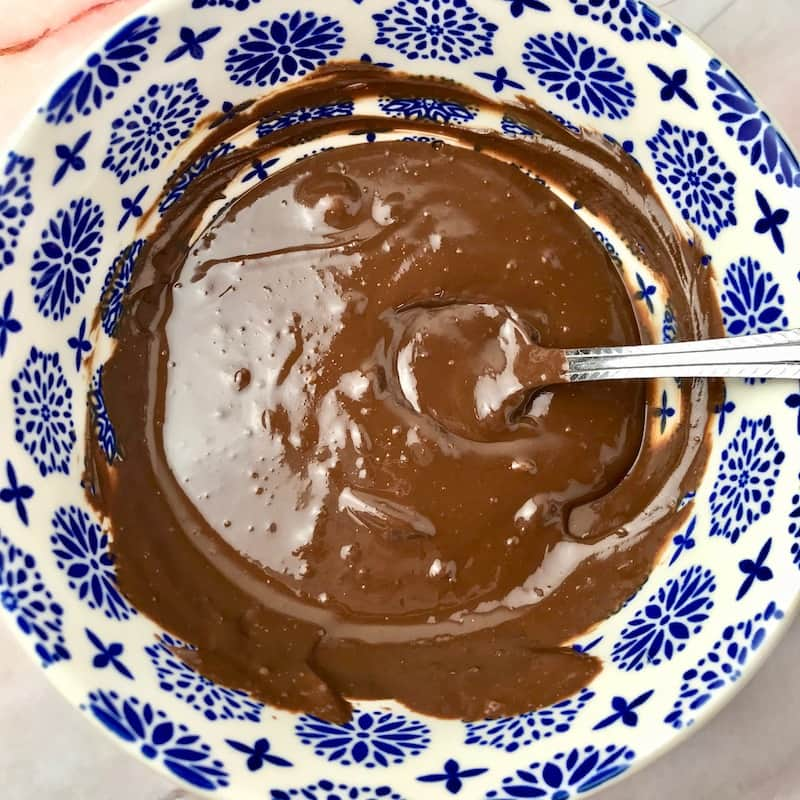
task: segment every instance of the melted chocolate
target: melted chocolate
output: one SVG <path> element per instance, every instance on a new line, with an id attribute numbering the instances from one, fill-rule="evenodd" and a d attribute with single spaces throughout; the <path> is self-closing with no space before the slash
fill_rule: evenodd
<path id="1" fill-rule="evenodd" d="M 527 426 L 541 430 L 536 394 L 555 384 L 566 382 L 567 365 L 564 351 L 537 345 L 540 334 L 525 323 L 513 309 L 484 304 L 448 304 L 406 308 L 395 314 L 397 325 L 391 348 L 391 357 L 403 397 L 414 410 L 440 423 L 447 431 L 475 441 L 493 441 L 509 432 L 519 436 L 519 426 Z M 549 411 L 550 399 L 542 398 Z"/>
<path id="2" fill-rule="evenodd" d="M 303 140 L 355 129 L 386 131 L 391 122 L 368 116 L 305 122 L 217 159 L 166 214 L 136 263 L 115 350 L 104 369 L 104 398 L 118 437 L 120 456 L 109 466 L 91 441 L 94 501 L 110 521 L 120 586 L 134 605 L 197 649 L 178 652 L 202 673 L 277 706 L 344 721 L 352 698 L 394 698 L 421 712 L 468 719 L 521 713 L 564 698 L 591 680 L 602 665 L 564 644 L 614 612 L 644 582 L 665 540 L 683 518 L 676 504 L 706 466 L 705 435 L 715 384 L 683 382 L 674 433 L 657 441 L 650 385 L 637 383 L 554 386 L 536 395 L 520 419 L 468 431 L 456 424 L 471 376 L 488 364 L 485 400 L 491 411 L 508 352 L 485 346 L 467 314 L 451 344 L 413 354 L 413 371 L 404 373 L 400 346 L 413 314 L 424 327 L 449 305 L 510 309 L 524 334 L 547 348 L 619 345 L 653 340 L 652 332 L 637 320 L 619 271 L 587 225 L 535 175 L 571 194 L 612 228 L 664 280 L 683 339 L 722 333 L 702 254 L 673 228 L 650 183 L 630 158 L 598 136 L 572 135 L 534 106 L 506 108 L 506 112 L 538 133 L 519 140 L 421 122 L 397 122 L 428 137 L 456 135 L 463 146 L 417 141 L 364 143 L 319 153 L 278 172 L 232 201 L 208 224 L 202 214 L 251 161 Z M 489 108 L 491 102 L 453 85 L 342 65 L 272 97 L 241 118 L 216 126 L 206 149 L 259 118 L 324 103 L 378 96 L 432 96 Z"/>

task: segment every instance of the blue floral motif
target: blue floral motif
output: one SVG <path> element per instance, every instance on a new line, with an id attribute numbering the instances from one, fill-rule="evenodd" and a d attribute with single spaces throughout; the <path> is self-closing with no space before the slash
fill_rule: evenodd
<path id="1" fill-rule="evenodd" d="M 145 650 L 158 676 L 160 688 L 200 712 L 210 721 L 234 719 L 242 721 L 259 722 L 263 705 L 258 702 L 251 700 L 246 692 L 230 689 L 219 685 L 212 680 L 200 674 L 175 654 L 175 650 L 192 649 L 185 644 L 167 634 L 163 634 L 156 644 L 146 647 Z"/>
<path id="2" fill-rule="evenodd" d="M 598 229 L 592 228 L 592 231 L 597 239 L 603 247 L 611 260 L 617 267 L 621 267 L 621 260 L 616 248 L 604 232 Z"/>
<path id="3" fill-rule="evenodd" d="M 731 264 L 724 277 L 723 284 L 724 288 L 721 297 L 723 314 L 728 334 L 732 336 L 755 333 L 764 333 L 781 330 L 788 326 L 788 318 L 784 313 L 784 296 L 780 292 L 780 287 L 771 272 L 762 270 L 760 263 L 756 260 L 749 257 L 741 257 L 738 262 Z"/>
<path id="4" fill-rule="evenodd" d="M 25 503 L 33 498 L 35 493 L 32 486 L 19 482 L 16 472 L 11 461 L 6 460 L 6 477 L 9 484 L 0 491 L 0 501 L 7 503 L 13 503 L 17 514 L 21 522 L 26 526 L 30 523 Z"/>
<path id="5" fill-rule="evenodd" d="M 445 124 L 462 124 L 475 118 L 477 112 L 473 109 L 456 102 L 432 98 L 416 97 L 414 98 L 383 98 L 379 100 L 379 105 L 382 111 L 391 116 L 413 120 L 425 120 Z"/>
<path id="6" fill-rule="evenodd" d="M 109 538 L 84 510 L 76 506 L 63 506 L 56 510 L 52 519 L 51 547 L 58 567 L 66 573 L 69 585 L 90 608 L 102 610 L 109 619 L 125 620 L 137 613 L 123 597 L 118 589 L 114 565 L 114 558 L 109 549 Z"/>
<path id="7" fill-rule="evenodd" d="M 794 565 L 800 569 L 800 492 L 793 495 L 791 503 L 792 507 L 790 514 L 790 523 L 787 531 L 792 538 L 790 553 Z"/>
<path id="8" fill-rule="evenodd" d="M 69 473 L 69 461 L 76 438 L 72 409 L 72 391 L 65 378 L 58 353 L 45 353 L 33 347 L 23 367 L 10 384 L 13 393 L 15 438 L 32 457 L 43 477 L 54 472 Z"/>
<path id="9" fill-rule="evenodd" d="M 348 100 L 312 107 L 302 107 L 283 114 L 266 117 L 259 122 L 256 133 L 260 137 L 264 137 L 276 131 L 318 119 L 351 116 L 354 112 L 354 103 Z"/>
<path id="10" fill-rule="evenodd" d="M 9 335 L 17 333 L 22 330 L 22 325 L 18 320 L 13 317 L 13 291 L 9 290 L 3 302 L 2 311 L 0 314 L 0 358 L 5 354 Z"/>
<path id="11" fill-rule="evenodd" d="M 159 20 L 155 17 L 141 16 L 128 23 L 105 43 L 101 51 L 89 56 L 84 67 L 73 73 L 54 93 L 46 105 L 41 110 L 49 124 L 70 123 L 78 115 L 86 116 L 102 107 L 104 103 L 112 98 L 121 85 L 127 84 L 135 73 L 141 70 L 148 58 L 148 49 L 156 43 L 159 30 Z"/>
<path id="12" fill-rule="evenodd" d="M 779 185 L 800 186 L 800 166 L 790 147 L 775 127 L 769 115 L 761 109 L 752 95 L 732 72 L 724 68 L 717 59 L 712 59 L 707 70 L 708 87 L 714 94 L 713 108 L 719 113 L 719 120 L 725 124 L 726 133 L 738 142 L 740 152 L 749 158 L 750 164 L 757 167 L 761 174 L 772 174 Z"/>
<path id="13" fill-rule="evenodd" d="M 92 658 L 92 666 L 96 669 L 104 669 L 111 665 L 120 675 L 131 680 L 135 679 L 133 675 L 126 665 L 122 662 L 121 657 L 124 650 L 124 644 L 117 642 L 113 642 L 106 646 L 97 635 L 87 628 L 85 631 L 88 639 L 97 651 L 96 655 Z"/>
<path id="14" fill-rule="evenodd" d="M 167 770 L 180 779 L 203 790 L 214 790 L 228 786 L 229 776 L 222 762 L 214 758 L 210 747 L 183 725 L 172 722 L 163 711 L 155 709 L 148 703 L 143 703 L 134 697 L 123 698 L 114 691 L 98 690 L 89 694 L 85 708 L 106 728 L 125 742 L 137 745 L 140 753 L 145 759 L 159 761 Z"/>
<path id="15" fill-rule="evenodd" d="M 550 800 L 566 800 L 575 794 L 586 793 L 617 777 L 626 771 L 634 757 L 634 752 L 626 746 L 610 745 L 602 749 L 592 746 L 556 754 L 550 762 L 532 762 L 528 767 L 516 771 L 514 775 L 503 779 L 501 788 L 488 792 L 486 796 L 489 800 L 516 800 L 520 798 L 546 798 Z"/>
<path id="16" fill-rule="evenodd" d="M 682 32 L 678 26 L 662 19 L 659 13 L 650 6 L 638 0 L 570 0 L 577 15 L 586 16 L 596 22 L 600 22 L 629 42 L 635 40 L 651 40 L 664 43 L 674 48 L 677 44 L 677 36 Z"/>
<path id="17" fill-rule="evenodd" d="M 343 28 L 339 21 L 327 15 L 319 16 L 311 11 L 284 12 L 279 18 L 261 21 L 258 26 L 250 27 L 247 32 L 239 37 L 237 46 L 230 50 L 226 59 L 226 70 L 234 83 L 245 86 L 256 85 L 260 87 L 273 86 L 309 72 L 337 55 L 344 45 Z"/>
<path id="18" fill-rule="evenodd" d="M 34 557 L 13 544 L 5 535 L 0 534 L 0 604 L 15 621 L 20 631 L 35 640 L 35 651 L 43 666 L 47 667 L 59 661 L 69 660 L 71 656 L 65 644 L 63 632 L 63 609 L 54 599 L 37 568 Z"/>
<path id="19" fill-rule="evenodd" d="M 122 184 L 137 175 L 156 168 L 171 150 L 190 135 L 192 129 L 202 111 L 210 101 L 199 91 L 196 79 L 192 78 L 185 81 L 172 84 L 152 84 L 147 91 L 120 116 L 112 122 L 112 132 L 102 167 L 112 172 Z"/>
<path id="20" fill-rule="evenodd" d="M 171 177 L 167 184 L 165 195 L 158 208 L 162 214 L 171 207 L 182 197 L 189 186 L 195 179 L 201 175 L 219 158 L 235 150 L 235 145 L 229 142 L 223 142 L 206 151 L 198 158 L 192 162 L 175 176 Z"/>
<path id="21" fill-rule="evenodd" d="M 31 284 L 34 288 L 34 301 L 40 313 L 57 321 L 67 316 L 82 297 L 91 279 L 92 269 L 97 263 L 103 240 L 104 214 L 101 206 L 90 199 L 82 197 L 71 201 L 68 208 L 59 210 L 42 232 L 40 246 L 34 253 L 31 271 Z"/>
<path id="22" fill-rule="evenodd" d="M 252 5 L 256 5 L 261 0 L 192 0 L 192 8 L 195 9 L 221 7 L 243 11 L 247 10 Z"/>
<path id="23" fill-rule="evenodd" d="M 713 239 L 725 228 L 736 224 L 734 200 L 736 177 L 728 169 L 711 144 L 704 132 L 685 129 L 664 120 L 655 136 L 646 141 L 655 162 L 658 181 L 676 203 L 684 219 L 700 227 Z"/>
<path id="24" fill-rule="evenodd" d="M 345 766 L 357 764 L 370 768 L 377 766 L 386 767 L 392 764 L 401 764 L 408 756 L 416 756 L 426 749 L 430 743 L 430 729 L 423 723 L 395 713 L 356 710 L 351 721 L 342 725 L 331 723 L 310 715 L 302 715 L 295 728 L 296 733 L 302 743 L 313 747 L 316 754 Z"/>
<path id="25" fill-rule="evenodd" d="M 606 49 L 589 43 L 585 37 L 558 32 L 550 36 L 541 33 L 526 42 L 522 60 L 528 72 L 537 78 L 538 84 L 560 99 L 570 102 L 573 107 L 596 117 L 619 119 L 626 117 L 635 103 L 634 85 L 626 78 L 626 71 Z"/>
<path id="26" fill-rule="evenodd" d="M 262 737 L 255 741 L 252 746 L 233 740 L 227 739 L 226 743 L 235 750 L 246 755 L 247 759 L 246 764 L 249 771 L 254 772 L 259 770 L 267 764 L 280 767 L 292 767 L 293 763 L 271 752 L 271 747 L 270 743 L 267 739 Z"/>
<path id="27" fill-rule="evenodd" d="M 488 768 L 477 767 L 469 768 L 462 768 L 455 759 L 450 758 L 445 761 L 442 773 L 433 773 L 419 776 L 417 780 L 424 783 L 444 783 L 446 790 L 452 794 L 458 794 L 463 787 L 464 780 L 484 774 L 488 771 Z"/>
<path id="28" fill-rule="evenodd" d="M 34 212 L 34 206 L 32 199 L 31 184 L 34 159 L 21 156 L 13 152 L 9 152 L 4 168 L 0 176 L 0 270 L 14 263 L 14 255 L 20 235 L 25 226 L 27 218 Z"/>
<path id="29" fill-rule="evenodd" d="M 669 660 L 684 649 L 690 637 L 700 631 L 714 604 L 712 598 L 717 587 L 715 577 L 711 571 L 700 566 L 693 566 L 683 570 L 678 577 L 670 579 L 650 597 L 644 608 L 637 612 L 624 628 L 612 650 L 611 659 L 623 671 L 641 670 L 648 665 L 658 665 Z"/>
<path id="30" fill-rule="evenodd" d="M 547 111 L 548 114 L 565 129 L 577 135 L 582 134 L 582 129 L 564 117 L 552 111 Z"/>
<path id="31" fill-rule="evenodd" d="M 619 721 L 624 725 L 630 727 L 636 727 L 639 721 L 636 709 L 645 703 L 655 692 L 651 689 L 641 694 L 629 702 L 624 697 L 618 696 L 613 697 L 611 703 L 613 713 L 596 724 L 592 730 L 599 730 L 614 724 Z"/>
<path id="32" fill-rule="evenodd" d="M 507 115 L 504 115 L 501 120 L 501 129 L 503 133 L 509 136 L 519 136 L 528 137 L 536 135 L 536 131 L 523 123 Z"/>
<path id="33" fill-rule="evenodd" d="M 402 53 L 410 60 L 423 59 L 444 61 L 454 64 L 477 56 L 493 54 L 492 45 L 497 26 L 487 20 L 468 4 L 467 0 L 400 0 L 395 5 L 382 12 L 373 14 L 373 18 L 377 25 L 376 44 L 387 46 Z"/>
<path id="34" fill-rule="evenodd" d="M 668 300 L 664 313 L 662 324 L 662 342 L 667 343 L 676 341 L 678 334 L 677 323 L 673 309 Z"/>
<path id="35" fill-rule="evenodd" d="M 689 522 L 685 530 L 676 534 L 673 539 L 674 551 L 669 562 L 670 567 L 680 558 L 683 553 L 693 549 L 696 545 L 696 541 L 693 536 L 696 526 L 697 517 L 693 516 Z"/>
<path id="36" fill-rule="evenodd" d="M 734 543 L 756 521 L 771 510 L 771 499 L 774 494 L 774 488 L 785 456 L 776 439 L 770 415 L 756 419 L 742 419 L 738 431 L 723 451 L 715 484 L 709 499 L 711 507 L 710 536 L 722 536 Z"/>
<path id="37" fill-rule="evenodd" d="M 91 384 L 89 394 L 89 402 L 92 420 L 97 438 L 98 444 L 106 457 L 108 464 L 112 463 L 117 453 L 117 443 L 116 434 L 105 403 L 102 384 L 103 364 L 95 372 Z"/>
<path id="38" fill-rule="evenodd" d="M 109 336 L 114 336 L 123 311 L 123 304 L 132 276 L 134 266 L 144 245 L 144 241 L 140 239 L 133 242 L 120 253 L 114 260 L 107 271 L 100 297 L 101 322 L 104 332 Z"/>
<path id="39" fill-rule="evenodd" d="M 578 694 L 545 708 L 509 717 L 465 723 L 465 744 L 491 747 L 512 753 L 522 747 L 528 747 L 534 742 L 546 739 L 554 735 L 567 732 L 581 711 L 594 696 L 594 691 L 584 688 Z"/>
<path id="40" fill-rule="evenodd" d="M 389 786 L 366 787 L 335 783 L 325 779 L 304 787 L 285 790 L 274 789 L 270 791 L 269 800 L 318 800 L 403 800 L 402 796 L 395 792 Z"/>
<path id="41" fill-rule="evenodd" d="M 435 137 L 426 136 L 418 135 L 413 136 L 404 136 L 402 141 L 413 141 L 427 143 L 427 144 L 442 143 L 443 145 L 443 140 Z"/>
<path id="42" fill-rule="evenodd" d="M 678 730 L 692 725 L 699 710 L 712 698 L 713 694 L 741 677 L 743 668 L 748 659 L 764 642 L 767 632 L 766 623 L 772 620 L 780 620 L 785 615 L 771 601 L 764 611 L 757 614 L 752 618 L 727 627 L 707 655 L 700 659 L 696 666 L 683 673 L 683 682 L 672 710 L 664 719 L 665 723 Z"/>

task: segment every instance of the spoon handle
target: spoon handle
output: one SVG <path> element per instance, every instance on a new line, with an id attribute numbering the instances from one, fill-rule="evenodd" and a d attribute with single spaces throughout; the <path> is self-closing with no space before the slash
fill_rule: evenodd
<path id="1" fill-rule="evenodd" d="M 777 332 L 707 340 L 650 345 L 569 349 L 564 351 L 567 362 L 567 381 L 572 382 L 617 379 L 672 377 L 718 377 L 800 379 L 800 328 Z"/>

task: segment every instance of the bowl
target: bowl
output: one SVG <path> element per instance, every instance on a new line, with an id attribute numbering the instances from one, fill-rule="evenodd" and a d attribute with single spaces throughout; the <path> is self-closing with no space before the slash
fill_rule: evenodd
<path id="1" fill-rule="evenodd" d="M 233 799 L 396 800 L 455 795 L 472 798 L 565 798 L 588 794 L 664 753 L 714 714 L 755 670 L 778 640 L 798 605 L 800 559 L 800 391 L 794 383 L 730 381 L 715 412 L 712 454 L 705 478 L 682 500 L 692 508 L 643 587 L 618 613 L 572 644 L 603 659 L 603 671 L 586 689 L 551 707 L 510 718 L 468 723 L 427 718 L 392 702 L 358 703 L 351 724 L 338 725 L 265 707 L 239 692 L 216 685 L 171 655 L 171 639 L 129 605 L 117 587 L 107 534 L 84 497 L 81 445 L 90 423 L 107 453 L 116 447 L 113 424 L 103 404 L 101 354 L 108 341 L 90 334 L 100 295 L 108 295 L 101 327 L 112 331 L 144 230 L 214 160 L 215 150 L 196 162 L 182 164 L 210 113 L 232 114 L 242 102 L 284 86 L 330 61 L 359 59 L 407 71 L 451 78 L 508 102 L 520 93 L 534 99 L 566 126 L 595 128 L 622 145 L 651 176 L 677 222 L 702 241 L 717 284 L 726 329 L 732 336 L 798 325 L 797 227 L 787 222 L 800 211 L 800 166 L 783 134 L 736 75 L 689 32 L 637 0 L 330 0 L 326 3 L 247 0 L 160 0 L 147 6 L 94 46 L 30 115 L 0 163 L 0 440 L 0 598 L 4 616 L 23 645 L 65 697 L 131 753 L 194 790 Z M 381 108 L 386 115 L 468 123 L 468 109 L 411 99 Z M 676 335 L 670 308 L 644 274 L 634 301 L 646 305 L 667 342 Z M 659 414 L 664 426 L 672 417 L 666 383 Z M 525 135 L 508 120 L 496 121 L 510 135 Z M 304 111 L 311 116 L 332 113 L 328 106 Z M 159 197 L 173 172 L 172 194 Z"/>

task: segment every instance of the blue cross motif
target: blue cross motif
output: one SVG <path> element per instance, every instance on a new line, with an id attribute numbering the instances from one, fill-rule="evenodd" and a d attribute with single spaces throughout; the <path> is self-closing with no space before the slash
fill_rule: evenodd
<path id="1" fill-rule="evenodd" d="M 444 772 L 418 776 L 417 781 L 428 783 L 444 782 L 447 790 L 452 794 L 458 794 L 462 788 L 464 780 L 486 773 L 488 768 L 474 768 L 462 769 L 456 760 L 451 758 L 446 761 L 443 768 Z"/>
<path id="2" fill-rule="evenodd" d="M 756 581 L 767 581 L 773 578 L 773 571 L 765 563 L 771 549 L 772 541 L 770 537 L 764 544 L 761 549 L 755 560 L 751 559 L 744 559 L 739 562 L 739 569 L 746 576 L 736 596 L 736 601 L 740 600 L 745 596 Z"/>
<path id="3" fill-rule="evenodd" d="M 256 177 L 260 182 L 268 177 L 268 169 L 275 164 L 278 160 L 276 157 L 265 162 L 263 162 L 259 159 L 255 159 L 251 162 L 252 170 L 243 176 L 242 182 L 248 182 Z"/>
<path id="4" fill-rule="evenodd" d="M 12 316 L 13 302 L 13 291 L 8 291 L 2 307 L 2 315 L 0 315 L 0 356 L 4 355 L 7 347 L 9 334 L 17 333 L 22 330 L 22 324 Z"/>
<path id="5" fill-rule="evenodd" d="M 541 0 L 504 0 L 510 3 L 510 10 L 513 17 L 520 17 L 526 9 L 531 9 L 549 13 L 550 9 L 546 3 Z"/>
<path id="6" fill-rule="evenodd" d="M 696 540 L 692 537 L 695 529 L 697 517 L 695 515 L 690 521 L 685 531 L 674 536 L 673 541 L 675 548 L 673 555 L 670 560 L 669 565 L 674 564 L 683 552 L 693 549 L 696 545 Z"/>
<path id="7" fill-rule="evenodd" d="M 86 168 L 86 161 L 80 154 L 83 149 L 86 145 L 91 137 L 91 131 L 87 131 L 79 137 L 75 144 L 71 147 L 65 144 L 60 144 L 56 145 L 55 150 L 56 156 L 62 161 L 56 172 L 52 184 L 53 186 L 57 185 L 64 177 L 69 170 L 81 171 Z"/>
<path id="8" fill-rule="evenodd" d="M 280 767 L 292 767 L 292 763 L 285 759 L 275 755 L 271 751 L 270 742 L 265 738 L 259 738 L 252 746 L 233 740 L 227 739 L 226 742 L 230 747 L 239 752 L 248 756 L 246 763 L 249 771 L 254 772 L 260 770 L 264 765 L 269 764 Z"/>
<path id="9" fill-rule="evenodd" d="M 664 434 L 668 420 L 676 414 L 676 410 L 669 405 L 666 390 L 662 391 L 661 405 L 654 410 L 654 414 L 660 421 L 660 432 Z"/>
<path id="10" fill-rule="evenodd" d="M 216 36 L 220 31 L 222 27 L 213 27 L 199 33 L 195 34 L 193 30 L 186 26 L 182 26 L 179 35 L 182 44 L 170 52 L 165 59 L 165 64 L 180 58 L 187 53 L 195 60 L 202 60 L 205 54 L 202 45 Z"/>
<path id="11" fill-rule="evenodd" d="M 677 507 L 678 510 L 682 510 L 688 504 L 693 501 L 696 496 L 696 492 L 692 490 L 686 492 L 680 500 Z"/>
<path id="12" fill-rule="evenodd" d="M 588 652 L 592 649 L 603 640 L 603 636 L 601 636 L 596 638 L 589 643 L 585 644 L 576 643 L 572 645 L 572 649 L 576 652 L 580 653 L 584 653 Z"/>
<path id="13" fill-rule="evenodd" d="M 722 433 L 725 423 L 726 415 L 733 412 L 736 407 L 733 401 L 727 399 L 727 386 L 723 390 L 723 397 L 721 403 L 715 404 L 714 413 L 719 414 L 718 429 L 718 433 Z M 800 433 L 800 421 L 798 430 Z M 797 399 L 800 400 L 800 394 Z"/>
<path id="14" fill-rule="evenodd" d="M 697 110 L 698 106 L 691 94 L 684 88 L 688 77 L 688 73 L 686 69 L 678 69 L 671 76 L 664 70 L 660 67 L 654 64 L 648 64 L 648 67 L 655 77 L 656 77 L 665 84 L 661 89 L 660 96 L 663 101 L 668 101 L 677 96 L 682 100 L 691 108 Z"/>
<path id="15" fill-rule="evenodd" d="M 209 126 L 210 129 L 213 129 L 236 117 L 238 113 L 248 107 L 251 103 L 250 101 L 246 101 L 238 105 L 234 105 L 231 101 L 225 101 L 222 102 L 220 113 Z"/>
<path id="16" fill-rule="evenodd" d="M 637 273 L 636 278 L 639 289 L 634 296 L 636 300 L 644 300 L 650 313 L 654 313 L 654 305 L 652 299 L 656 292 L 657 287 L 651 284 L 647 285 L 641 275 Z"/>
<path id="17" fill-rule="evenodd" d="M 501 92 L 507 86 L 520 90 L 525 89 L 523 85 L 513 80 L 508 77 L 508 71 L 504 66 L 500 66 L 495 73 L 483 72 L 475 72 L 476 76 L 492 82 L 492 87 L 495 92 Z"/>
<path id="18" fill-rule="evenodd" d="M 76 370 L 79 371 L 83 360 L 83 353 L 87 354 L 91 351 L 92 347 L 91 343 L 86 336 L 86 320 L 84 317 L 80 324 L 77 334 L 69 338 L 67 343 L 70 348 L 75 350 L 75 360 Z"/>
<path id="19" fill-rule="evenodd" d="M 133 676 L 130 671 L 120 659 L 124 649 L 123 643 L 112 643 L 106 646 L 93 631 L 86 628 L 85 632 L 89 640 L 99 652 L 93 657 L 92 664 L 97 669 L 102 669 L 111 666 L 122 675 L 127 678 L 133 680 Z"/>
<path id="20" fill-rule="evenodd" d="M 757 220 L 754 229 L 756 233 L 763 234 L 769 233 L 779 251 L 784 254 L 785 246 L 783 237 L 780 227 L 787 222 L 789 215 L 788 209 L 778 208 L 773 210 L 764 195 L 759 190 L 755 190 L 755 195 L 762 217 Z"/>
<path id="21" fill-rule="evenodd" d="M 791 394 L 786 397 L 785 403 L 789 408 L 798 409 L 797 431 L 800 436 L 800 392 L 796 392 Z"/>
<path id="22" fill-rule="evenodd" d="M 614 713 L 597 723 L 593 729 L 598 730 L 613 724 L 618 721 L 621 721 L 623 725 L 630 727 L 636 727 L 638 723 L 638 714 L 634 711 L 650 698 L 654 690 L 649 690 L 640 695 L 630 702 L 619 696 L 612 697 L 611 705 Z"/>
<path id="23" fill-rule="evenodd" d="M 149 185 L 145 185 L 133 198 L 125 197 L 121 198 L 121 205 L 124 212 L 119 222 L 117 230 L 121 231 L 130 218 L 139 219 L 144 213 L 141 202 L 149 188 Z"/>
<path id="24" fill-rule="evenodd" d="M 363 53 L 360 59 L 361 62 L 371 64 L 376 67 L 379 67 L 387 69 L 392 68 L 394 65 L 388 62 L 377 62 L 373 61 L 372 57 L 367 53 Z"/>
<path id="25" fill-rule="evenodd" d="M 34 491 L 32 487 L 28 485 L 18 483 L 17 476 L 11 461 L 7 461 L 6 466 L 6 473 L 8 480 L 8 486 L 0 491 L 0 501 L 7 503 L 14 503 L 16 511 L 23 524 L 27 526 L 29 522 L 27 510 L 25 506 L 25 502 L 33 497 Z"/>
<path id="26" fill-rule="evenodd" d="M 351 131 L 349 135 L 354 136 L 363 136 L 366 142 L 371 143 L 375 142 L 377 138 L 376 132 L 372 130 L 360 129 Z"/>

